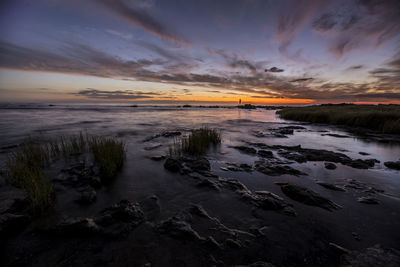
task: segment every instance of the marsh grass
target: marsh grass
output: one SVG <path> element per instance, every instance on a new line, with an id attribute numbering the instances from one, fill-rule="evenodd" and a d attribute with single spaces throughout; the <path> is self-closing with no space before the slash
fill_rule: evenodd
<path id="1" fill-rule="evenodd" d="M 337 105 L 326 105 L 302 107 L 285 108 L 276 112 L 281 118 L 290 120 L 303 121 L 314 123 L 325 123 L 339 125 L 344 125 L 354 127 L 362 127 L 378 131 L 382 133 L 395 134 L 400 134 L 400 105 L 364 105 L 342 104 Z"/>
<path id="2" fill-rule="evenodd" d="M 100 175 L 103 180 L 109 180 L 115 177 L 120 169 L 122 168 L 125 157 L 125 144 L 121 141 L 117 140 L 113 138 L 99 137 L 91 137 L 88 141 L 89 147 L 94 156 L 95 160 L 99 164 Z"/>
<path id="3" fill-rule="evenodd" d="M 206 127 L 201 127 L 203 128 L 193 130 L 188 136 L 185 136 L 178 140 L 174 140 L 174 144 L 169 148 L 169 152 L 170 156 L 178 156 L 184 154 L 195 155 L 199 155 L 204 154 L 211 145 L 214 146 L 221 143 L 221 134 L 219 130 Z"/>
<path id="4" fill-rule="evenodd" d="M 31 211 L 35 214 L 39 214 L 45 211 L 52 204 L 54 193 L 53 185 L 50 178 L 46 176 L 44 169 L 50 163 L 50 151 L 47 145 L 41 145 L 31 140 L 28 140 L 21 145 L 18 151 L 11 153 L 7 161 L 5 175 L 6 179 L 12 184 L 25 190 L 30 204 Z"/>
<path id="5" fill-rule="evenodd" d="M 34 214 L 41 214 L 52 205 L 54 197 L 54 187 L 51 177 L 48 177 L 46 170 L 49 168 L 51 163 L 57 160 L 61 157 L 66 161 L 78 156 L 85 152 L 91 152 L 99 167 L 101 177 L 107 179 L 115 177 L 118 171 L 122 166 L 125 156 L 124 147 L 124 143 L 113 138 L 97 137 L 90 137 L 86 134 L 86 139 L 80 132 L 79 136 L 74 136 L 67 138 L 61 137 L 57 140 L 45 143 L 40 143 L 30 139 L 22 143 L 16 151 L 10 153 L 5 168 L 1 174 L 12 184 L 25 190 L 27 194 L 31 209 Z"/>

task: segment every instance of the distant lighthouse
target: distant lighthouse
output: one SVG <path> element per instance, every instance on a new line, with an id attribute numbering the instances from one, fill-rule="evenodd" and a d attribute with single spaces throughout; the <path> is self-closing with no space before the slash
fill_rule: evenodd
<path id="1" fill-rule="evenodd" d="M 243 100 L 239 99 L 239 105 L 241 105 L 242 101 Z"/>

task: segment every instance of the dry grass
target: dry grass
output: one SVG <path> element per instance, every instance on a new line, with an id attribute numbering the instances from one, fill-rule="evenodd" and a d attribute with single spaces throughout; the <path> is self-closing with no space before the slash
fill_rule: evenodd
<path id="1" fill-rule="evenodd" d="M 313 123 L 325 123 L 339 125 L 343 125 L 355 127 L 362 127 L 378 131 L 382 133 L 396 134 L 400 134 L 400 105 L 363 105 L 341 104 L 339 105 L 322 105 L 318 106 L 296 107 L 285 108 L 276 112 L 281 118 L 291 120 L 312 122 Z"/>

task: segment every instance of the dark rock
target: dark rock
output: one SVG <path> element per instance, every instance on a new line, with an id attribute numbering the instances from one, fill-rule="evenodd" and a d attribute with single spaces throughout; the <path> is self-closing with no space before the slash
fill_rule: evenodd
<path id="1" fill-rule="evenodd" d="M 352 251 L 347 254 L 342 255 L 341 259 L 340 266 L 365 267 L 365 266 L 374 267 L 396 267 L 400 266 L 400 251 L 393 249 L 386 249 L 375 246 L 377 247 L 368 248 L 363 251 Z"/>
<path id="2" fill-rule="evenodd" d="M 210 166 L 210 162 L 205 158 L 196 158 L 198 159 L 190 160 L 185 159 L 185 165 L 194 171 L 199 172 L 206 171 L 210 171 L 211 167 Z"/>
<path id="3" fill-rule="evenodd" d="M 288 215 L 295 216 L 296 216 L 296 213 L 292 207 L 280 197 L 275 194 L 272 193 L 267 191 L 256 191 L 254 195 L 249 191 L 243 191 L 242 193 L 241 191 L 242 197 L 243 198 L 252 201 L 255 205 L 261 209 L 266 210 L 282 211 L 284 213 Z"/>
<path id="4" fill-rule="evenodd" d="M 280 134 L 286 135 L 290 135 L 294 133 L 294 130 L 290 128 L 283 127 L 283 128 L 276 129 L 275 132 L 276 132 Z"/>
<path id="5" fill-rule="evenodd" d="M 322 182 L 317 182 L 318 185 L 319 183 L 319 185 L 328 189 L 336 191 L 340 191 L 344 192 L 347 191 L 343 188 L 339 186 L 333 184 Z"/>
<path id="6" fill-rule="evenodd" d="M 209 179 L 203 179 L 196 185 L 199 187 L 205 187 L 217 190 L 218 192 L 220 189 L 216 182 L 212 181 Z"/>
<path id="7" fill-rule="evenodd" d="M 379 201 L 375 198 L 371 196 L 365 196 L 363 197 L 359 197 L 357 200 L 358 202 L 368 204 L 379 204 Z"/>
<path id="8" fill-rule="evenodd" d="M 50 232 L 60 235 L 65 236 L 83 236 L 92 235 L 98 233 L 102 232 L 101 231 L 99 227 L 92 218 L 66 218 L 61 222 L 59 223 L 54 227 L 50 229 L 49 228 Z"/>
<path id="9" fill-rule="evenodd" d="M 162 144 L 156 144 L 156 145 L 145 147 L 144 146 L 144 150 L 147 150 L 148 151 L 156 149 L 162 146 Z"/>
<path id="10" fill-rule="evenodd" d="M 248 265 L 245 266 L 247 267 L 276 267 L 272 264 L 267 262 L 263 262 L 259 261 Z"/>
<path id="11" fill-rule="evenodd" d="M 327 134 L 321 134 L 321 136 L 329 136 L 339 138 L 348 138 L 351 136 L 336 134 L 329 133 Z"/>
<path id="12" fill-rule="evenodd" d="M 309 189 L 296 185 L 292 184 L 288 184 L 286 185 L 282 185 L 281 188 L 282 192 L 286 195 L 292 199 L 307 205 L 316 206 L 330 211 L 341 208 L 341 207 L 330 200 Z"/>
<path id="13" fill-rule="evenodd" d="M 325 163 L 325 167 L 326 169 L 333 170 L 337 168 L 336 165 L 330 162 L 326 162 L 328 163 Z"/>
<path id="14" fill-rule="evenodd" d="M 121 200 L 119 203 L 105 209 L 93 218 L 67 218 L 48 230 L 59 235 L 83 236 L 88 235 L 99 234 L 111 237 L 118 236 L 129 231 L 141 223 L 144 219 L 144 214 L 137 203 L 132 203 L 126 200 Z"/>
<path id="15" fill-rule="evenodd" d="M 236 146 L 232 147 L 244 153 L 251 154 L 256 154 L 257 150 L 256 152 L 256 149 L 250 147 L 242 146 Z"/>
<path id="16" fill-rule="evenodd" d="M 272 151 L 262 150 L 258 150 L 257 154 L 262 157 L 267 158 L 273 158 L 273 154 Z"/>
<path id="17" fill-rule="evenodd" d="M 365 155 L 371 155 L 369 153 L 363 152 L 359 152 L 360 156 L 361 155 L 367 156 Z"/>
<path id="18" fill-rule="evenodd" d="M 162 135 L 160 136 L 167 137 L 180 136 L 181 134 L 181 132 L 177 131 L 166 131 L 160 134 Z"/>
<path id="19" fill-rule="evenodd" d="M 178 216 L 174 216 L 162 222 L 157 226 L 157 230 L 161 233 L 166 234 L 172 237 L 177 239 L 184 240 L 204 241 L 205 239 L 199 235 L 196 231 L 192 229 L 191 225 L 185 221 L 180 219 Z"/>
<path id="20" fill-rule="evenodd" d="M 97 195 L 96 191 L 92 188 L 88 187 L 81 191 L 81 193 L 78 199 L 77 200 L 78 203 L 84 204 L 88 204 L 93 203 L 96 199 Z"/>
<path id="21" fill-rule="evenodd" d="M 221 247 L 221 246 L 212 236 L 208 236 L 204 242 L 207 247 L 215 249 L 220 249 Z"/>
<path id="22" fill-rule="evenodd" d="M 167 158 L 164 164 L 164 168 L 172 172 L 177 172 L 182 168 L 182 164 L 178 160 L 171 158 Z"/>
<path id="23" fill-rule="evenodd" d="M 0 214 L 0 237 L 7 236 L 11 235 L 21 230 L 29 223 L 31 218 L 29 216 L 25 215 L 14 214 L 8 213 L 3 213 L 5 214 Z"/>
<path id="24" fill-rule="evenodd" d="M 2 186 L 4 187 L 0 187 L 0 214 L 5 213 L 18 213 L 27 208 L 28 204 L 29 204 L 28 201 L 26 193 L 22 190 L 12 186 Z"/>
<path id="25" fill-rule="evenodd" d="M 256 161 L 255 164 L 255 169 L 260 172 L 270 176 L 277 176 L 286 174 L 291 175 L 297 176 L 302 175 L 307 175 L 307 174 L 300 171 L 289 166 L 278 164 L 280 163 L 276 163 L 260 160 L 262 161 Z"/>
<path id="26" fill-rule="evenodd" d="M 226 245 L 231 248 L 241 248 L 242 246 L 240 242 L 241 241 L 237 241 L 232 239 L 226 239 L 225 242 Z"/>
<path id="27" fill-rule="evenodd" d="M 166 157 L 162 155 L 158 155 L 160 156 L 153 156 L 149 159 L 151 159 L 155 161 L 160 161 L 165 159 Z"/>
<path id="28" fill-rule="evenodd" d="M 395 162 L 393 161 L 389 161 L 384 163 L 384 165 L 388 168 L 396 170 L 400 170 L 400 160 Z"/>
<path id="29" fill-rule="evenodd" d="M 374 166 L 376 161 L 375 159 L 366 159 L 368 160 L 356 159 L 358 160 L 354 160 L 346 164 L 346 165 L 350 166 L 354 168 L 362 169 L 366 169 L 370 168 Z"/>
<path id="30" fill-rule="evenodd" d="M 244 163 L 240 164 L 236 163 L 229 163 L 228 161 L 227 165 L 230 165 L 226 167 L 221 167 L 222 170 L 229 171 L 237 171 L 237 172 L 241 171 L 252 172 L 252 166 L 248 164 Z"/>

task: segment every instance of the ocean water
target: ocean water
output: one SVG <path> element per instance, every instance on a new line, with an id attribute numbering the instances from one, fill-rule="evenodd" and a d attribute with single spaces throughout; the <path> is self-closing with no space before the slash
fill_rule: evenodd
<path id="1" fill-rule="evenodd" d="M 79 195 L 75 190 L 56 186 L 55 213 L 60 217 L 77 216 L 88 217 L 123 199 L 142 203 L 151 196 L 157 196 L 161 210 L 154 220 L 158 222 L 185 210 L 193 204 L 201 205 L 210 214 L 229 227 L 248 231 L 252 227 L 268 226 L 268 239 L 277 246 L 271 250 L 270 257 L 278 257 L 282 247 L 301 253 L 307 253 L 311 240 L 321 240 L 325 243 L 333 242 L 350 249 L 362 249 L 377 244 L 399 249 L 400 230 L 400 172 L 384 167 L 384 161 L 395 161 L 400 159 L 400 143 L 381 142 L 360 138 L 339 127 L 287 121 L 280 119 L 273 110 L 258 109 L 254 110 L 244 110 L 233 107 L 211 108 L 164 106 L 95 105 L 83 104 L 49 106 L 37 104 L 2 104 L 0 108 L 0 165 L 4 164 L 8 154 L 23 140 L 30 137 L 45 141 L 84 133 L 101 136 L 113 136 L 124 140 L 126 147 L 126 160 L 120 173 L 112 184 L 97 190 L 97 202 L 87 206 L 77 205 L 74 200 Z M 187 176 L 168 172 L 163 166 L 163 161 L 152 161 L 151 156 L 167 155 L 168 149 L 178 137 L 156 136 L 166 131 L 179 131 L 184 135 L 203 125 L 221 130 L 223 144 L 209 151 L 206 157 L 210 160 L 212 172 L 223 178 L 232 178 L 241 182 L 252 192 L 265 190 L 276 194 L 292 204 L 298 214 L 295 219 L 272 211 L 256 211 L 232 192 L 225 191 L 217 192 L 195 186 L 199 182 Z M 308 174 L 300 177 L 290 175 L 270 176 L 257 172 L 233 172 L 220 169 L 230 163 L 246 163 L 252 166 L 259 157 L 242 153 L 231 146 L 248 144 L 246 142 L 256 142 L 270 145 L 301 146 L 305 148 L 323 149 L 343 153 L 354 159 L 376 159 L 380 161 L 372 169 L 357 169 L 338 164 L 336 170 L 327 170 L 322 162 L 292 163 L 288 165 Z M 284 195 L 276 182 L 290 182 L 309 188 L 340 205 L 342 209 L 331 212 L 294 201 Z M 379 201 L 379 205 L 370 205 L 359 203 L 356 198 L 370 193 L 350 190 L 346 192 L 331 191 L 318 185 L 316 180 L 336 184 L 345 184 L 350 178 L 383 191 L 375 195 Z M 154 244 L 154 238 L 146 232 L 136 231 L 134 237 L 129 237 L 132 243 Z M 299 126 L 304 127 L 285 137 L 272 136 L 273 129 L 286 126 Z M 154 251 L 154 260 L 165 254 L 164 248 L 176 243 L 169 239 L 158 244 Z M 254 254 L 263 244 L 254 243 Z M 354 240 L 354 231 L 362 238 Z M 278 154 L 274 150 L 274 156 L 279 158 Z M 358 152 L 364 152 L 370 155 L 362 155 Z"/>

